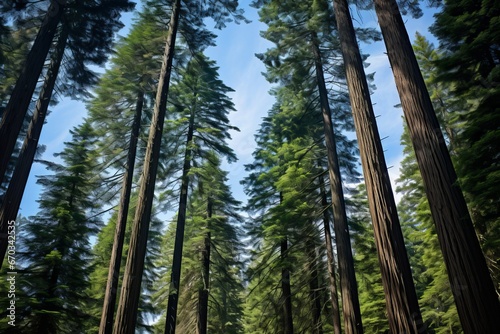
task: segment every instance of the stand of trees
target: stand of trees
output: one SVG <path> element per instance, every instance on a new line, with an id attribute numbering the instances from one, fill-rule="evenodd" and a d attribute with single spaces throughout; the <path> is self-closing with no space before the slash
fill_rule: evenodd
<path id="1" fill-rule="evenodd" d="M 274 102 L 254 137 L 257 144 L 243 180 L 247 204 L 233 198 L 226 164 L 238 161 L 232 147 L 230 113 L 237 111 L 229 95 L 235 92 L 220 78 L 219 65 L 204 54 L 207 46 L 215 46 L 215 29 L 247 21 L 238 1 L 146 0 L 135 14 L 129 33 L 115 40 L 123 11 L 132 10 L 133 4 L 127 0 L 55 1 L 2 1 L 0 7 L 0 142 L 0 251 L 3 275 L 13 270 L 12 245 L 16 245 L 15 327 L 7 307 L 12 303 L 10 281 L 0 280 L 0 331 L 7 333 L 312 333 L 496 333 L 500 327 L 500 273 L 499 130 L 500 7 L 495 1 L 441 3 L 431 30 L 440 41 L 436 47 L 419 33 L 411 46 L 400 14 L 422 15 L 418 2 L 383 0 L 357 4 L 360 10 L 375 10 L 383 34 L 368 28 L 354 28 L 346 0 L 275 1 L 256 0 L 251 3 L 267 29 L 260 33 L 272 46 L 256 57 L 264 63 Z M 403 154 L 396 191 L 401 197 L 398 203 L 394 200 L 370 95 L 378 93 L 371 84 L 373 75 L 364 73 L 364 56 L 357 43 L 384 40 L 404 111 Z M 54 160 L 45 157 L 38 141 L 50 106 L 62 95 L 85 100 L 88 112 L 81 124 L 70 130 L 72 136 Z M 42 188 L 37 215 L 28 218 L 17 215 L 33 162 L 45 164 L 48 173 L 36 177 Z M 89 66 L 108 62 L 103 74 L 94 73 Z M 12 221 L 16 221 L 15 241 L 12 235 Z"/>

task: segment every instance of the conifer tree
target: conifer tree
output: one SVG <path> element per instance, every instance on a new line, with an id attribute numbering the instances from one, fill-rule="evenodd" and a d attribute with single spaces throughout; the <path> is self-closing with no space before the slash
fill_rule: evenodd
<path id="1" fill-rule="evenodd" d="M 335 13 L 349 89 L 349 93 L 356 129 L 369 201 L 377 248 L 386 298 L 386 305 L 391 331 L 396 332 L 415 333 L 425 331 L 421 315 L 408 258 L 404 244 L 403 236 L 392 191 L 391 186 L 370 97 L 370 92 L 364 71 L 361 57 L 348 7 L 347 0 L 336 0 L 334 3 Z"/>
<path id="2" fill-rule="evenodd" d="M 164 120 L 166 113 L 167 99 L 173 62 L 175 42 L 179 25 L 181 6 L 180 0 L 172 1 L 171 15 L 160 74 L 146 152 L 139 194 L 140 200 L 137 207 L 129 249 L 117 316 L 114 327 L 116 331 L 132 332 L 134 327 L 140 283 L 140 279 L 134 281 L 133 277 L 139 277 L 143 269 L 144 256 L 147 243 L 147 236 L 155 185 Z M 219 0 L 215 8 L 211 3 L 204 6 L 194 6 L 195 10 L 202 9 L 193 16 L 201 19 L 207 16 L 213 17 L 218 28 L 224 27 L 226 22 L 234 18 L 237 22 L 243 19 L 242 12 L 238 7 L 237 1 Z"/>
<path id="3" fill-rule="evenodd" d="M 39 178 L 39 182 L 45 189 L 40 200 L 40 212 L 24 224 L 25 236 L 21 242 L 24 248 L 20 262 L 24 266 L 21 270 L 24 284 L 20 287 L 28 301 L 25 310 L 18 310 L 24 316 L 19 326 L 24 333 L 64 333 L 83 328 L 84 323 L 90 315 L 82 303 L 87 297 L 85 292 L 88 281 L 90 253 L 90 237 L 95 235 L 100 223 L 95 217 L 96 204 L 91 199 L 91 194 L 96 185 L 92 174 L 93 160 L 91 149 L 95 140 L 90 125 L 85 123 L 72 131 L 73 141 L 66 144 L 66 147 L 60 155 L 64 165 L 51 164 L 47 165 L 55 174 Z"/>
<path id="4" fill-rule="evenodd" d="M 180 112 L 181 120 L 187 120 L 186 142 L 184 152 L 184 161 L 181 178 L 179 205 L 176 228 L 176 238 L 173 257 L 171 283 L 172 287 L 169 297 L 166 322 L 166 332 L 175 331 L 175 323 L 180 281 L 180 273 L 181 267 L 185 220 L 189 182 L 189 175 L 191 167 L 196 165 L 196 159 L 206 156 L 208 147 L 231 161 L 235 161 L 236 157 L 225 141 L 230 138 L 229 131 L 238 129 L 229 125 L 227 116 L 230 111 L 234 111 L 234 105 L 225 94 L 233 90 L 224 85 L 218 77 L 217 69 L 214 62 L 199 54 L 189 62 L 180 82 L 175 87 L 175 99 L 173 103 L 178 112 Z"/>
<path id="5" fill-rule="evenodd" d="M 395 0 L 375 0 L 375 7 L 386 46 L 388 55 L 394 75 L 398 91 L 425 187 L 452 288 L 463 329 L 466 333 L 493 332 L 500 327 L 499 322 L 500 304 L 473 226 L 462 191 L 457 181 L 457 177 L 442 133 L 427 90 L 401 16 Z"/>
<path id="6" fill-rule="evenodd" d="M 182 280 L 179 296 L 179 314 L 176 333 L 205 333 L 209 331 L 229 333 L 241 333 L 241 294 L 243 287 L 240 280 L 242 263 L 238 259 L 242 245 L 238 239 L 242 237 L 236 224 L 242 219 L 236 211 L 238 203 L 231 195 L 227 184 L 226 173 L 220 170 L 220 159 L 214 153 L 209 153 L 200 166 L 191 168 L 195 186 L 189 197 L 186 218 L 185 243 L 183 255 Z M 157 295 L 158 306 L 165 309 L 169 287 L 167 276 L 168 269 L 157 285 Z M 165 236 L 164 251 L 171 255 L 173 250 L 173 238 L 175 223 L 170 228 Z M 172 264 L 171 259 L 162 259 L 161 267 L 169 268 Z M 157 328 L 164 329 L 165 319 L 162 315 L 162 320 L 157 324 Z"/>
<path id="7" fill-rule="evenodd" d="M 450 90 L 455 101 L 462 102 L 462 123 L 457 140 L 459 144 L 454 153 L 458 156 L 455 160 L 458 176 L 468 204 L 475 229 L 478 234 L 498 294 L 500 290 L 500 272 L 498 262 L 500 255 L 498 236 L 500 232 L 500 207 L 497 194 L 500 184 L 498 169 L 498 156 L 495 152 L 499 152 L 498 117 L 500 89 L 498 89 L 500 64 L 498 43 L 499 39 L 496 26 L 499 19 L 499 5 L 494 2 L 469 3 L 458 1 L 454 3 L 444 3 L 441 12 L 436 15 L 436 21 L 430 30 L 439 38 L 442 55 L 435 63 L 437 70 L 437 82 Z M 447 101 L 448 108 L 456 106 Z"/>

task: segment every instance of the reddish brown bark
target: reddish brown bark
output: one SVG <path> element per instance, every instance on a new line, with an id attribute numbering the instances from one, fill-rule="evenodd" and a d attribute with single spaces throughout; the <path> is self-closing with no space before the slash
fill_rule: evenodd
<path id="1" fill-rule="evenodd" d="M 58 39 L 57 44 L 48 69 L 46 75 L 30 124 L 13 173 L 0 208 L 0 235 L 7 235 L 8 222 L 16 220 L 19 209 L 37 149 L 38 143 L 45 120 L 55 84 L 63 57 L 68 37 L 68 29 L 62 26 Z M 3 239 L 0 245 L 0 263 L 4 260 L 7 247 L 7 243 Z"/>
<path id="2" fill-rule="evenodd" d="M 342 301 L 345 332 L 361 334 L 363 331 L 356 279 L 354 269 L 354 262 L 352 252 L 344 198 L 341 180 L 341 176 L 332 121 L 331 114 L 324 77 L 320 51 L 317 43 L 315 34 L 313 32 L 313 41 L 312 46 L 315 62 L 316 74 L 322 112 L 327 153 L 330 185 L 334 219 L 334 227 L 336 240 L 339 268 Z"/>
<path id="3" fill-rule="evenodd" d="M 500 327 L 500 305 L 463 196 L 435 113 L 399 10 L 395 0 L 374 0 L 375 7 L 387 50 L 388 55 L 413 145 L 434 221 L 461 323 L 465 333 L 496 333 Z"/>
<path id="4" fill-rule="evenodd" d="M 24 119 L 30 104 L 32 96 L 41 73 L 48 53 L 57 30 L 57 26 L 61 20 L 64 8 L 60 1 L 52 0 L 46 15 L 31 49 L 27 56 L 25 65 L 20 75 L 12 92 L 8 103 L 4 111 L 2 119 L 0 123 L 0 142 L 2 146 L 2 153 L 0 156 L 0 183 L 4 180 L 5 174 L 23 124 Z"/>
<path id="5" fill-rule="evenodd" d="M 122 334 L 134 334 L 137 318 L 137 314 L 147 243 L 157 171 L 158 168 L 162 134 L 163 130 L 171 72 L 180 11 L 180 0 L 176 0 L 173 6 L 169 30 L 164 53 L 153 114 L 146 151 L 136 211 L 132 228 L 131 237 L 118 308 L 114 328 L 114 332 Z"/>
<path id="6" fill-rule="evenodd" d="M 122 188 L 118 213 L 112 251 L 110 260 L 108 276 L 100 325 L 99 333 L 111 334 L 113 329 L 113 322 L 118 286 L 119 276 L 123 251 L 123 247 L 130 201 L 137 147 L 138 140 L 141 122 L 141 118 L 144 100 L 144 91 L 138 91 L 135 113 L 131 131 L 126 165 L 123 177 Z"/>

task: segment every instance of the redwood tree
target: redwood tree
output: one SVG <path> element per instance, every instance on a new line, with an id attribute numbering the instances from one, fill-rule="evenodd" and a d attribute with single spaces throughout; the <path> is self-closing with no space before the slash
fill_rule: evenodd
<path id="1" fill-rule="evenodd" d="M 375 7 L 392 69 L 413 145 L 439 239 L 461 323 L 465 333 L 495 333 L 500 327 L 500 304 L 474 229 L 461 188 L 457 182 L 457 177 L 442 133 L 399 10 L 395 0 L 374 0 Z"/>

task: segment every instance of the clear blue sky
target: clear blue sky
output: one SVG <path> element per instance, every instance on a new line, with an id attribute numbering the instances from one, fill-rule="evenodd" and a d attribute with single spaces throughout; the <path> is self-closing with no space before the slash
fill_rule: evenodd
<path id="1" fill-rule="evenodd" d="M 237 110 L 230 117 L 232 123 L 242 131 L 232 133 L 233 140 L 230 144 L 238 156 L 239 162 L 223 166 L 229 173 L 230 182 L 235 198 L 245 202 L 245 196 L 239 181 L 246 176 L 243 165 L 252 162 L 252 153 L 255 148 L 254 136 L 262 119 L 273 104 L 273 99 L 268 93 L 270 86 L 260 73 L 265 71 L 263 64 L 253 55 L 264 51 L 271 45 L 259 36 L 259 32 L 267 28 L 258 19 L 257 11 L 244 3 L 248 2 L 243 0 L 242 3 L 248 19 L 253 21 L 249 24 L 229 24 L 223 31 L 217 31 L 217 46 L 206 51 L 207 56 L 217 61 L 221 79 L 236 91 L 230 95 L 234 102 Z M 372 97 L 376 114 L 381 116 L 377 118 L 381 138 L 388 136 L 383 142 L 388 166 L 394 166 L 389 170 L 393 183 L 399 172 L 399 164 L 402 158 L 402 150 L 399 144 L 402 128 L 401 118 L 402 110 L 393 107 L 400 103 L 382 41 L 369 45 L 361 45 L 362 51 L 371 55 L 368 60 L 371 65 L 366 69 L 367 73 L 375 72 L 375 83 L 377 89 Z M 51 108 L 52 112 L 48 117 L 39 142 L 47 146 L 43 159 L 54 160 L 53 154 L 63 150 L 63 143 L 72 139 L 68 131 L 80 123 L 86 112 L 84 103 L 64 98 L 57 106 Z M 20 213 L 26 216 L 35 215 L 38 210 L 37 200 L 41 195 L 41 187 L 35 184 L 36 176 L 48 173 L 42 165 L 34 163 L 21 207 Z M 432 12 L 426 10 L 424 16 L 417 20 L 405 18 L 409 36 L 413 40 L 416 31 L 428 36 L 428 28 L 433 22 Z M 375 12 L 354 12 L 355 25 L 377 27 L 377 22 Z M 124 24 L 130 24 L 131 15 L 124 15 Z M 127 32 L 126 28 L 120 32 L 121 36 Z"/>

